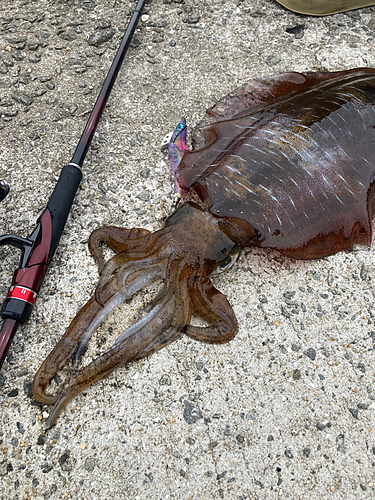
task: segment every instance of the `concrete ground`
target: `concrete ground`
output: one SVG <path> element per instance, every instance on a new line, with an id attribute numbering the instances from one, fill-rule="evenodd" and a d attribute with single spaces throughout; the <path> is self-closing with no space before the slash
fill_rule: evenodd
<path id="1" fill-rule="evenodd" d="M 235 267 L 213 281 L 228 298 L 238 318 L 239 335 L 226 346 L 203 345 L 185 337 L 143 361 L 123 367 L 75 398 L 48 433 L 41 428 L 49 410 L 36 402 L 29 391 L 34 374 L 79 309 L 91 295 L 99 277 L 86 245 L 91 230 L 109 224 L 158 230 L 169 211 L 172 181 L 165 155 L 159 150 L 162 138 L 184 115 L 192 128 L 215 101 L 250 78 L 291 71 L 339 70 L 362 66 L 375 67 L 375 7 L 321 18 L 306 17 L 289 12 L 272 0 L 202 0 L 155 0 L 149 2 L 83 168 L 83 182 L 29 324 L 19 329 L 0 374 L 0 499 L 95 499 L 174 500 L 373 499 L 375 488 L 375 352 L 374 309 L 375 275 L 374 250 L 359 249 L 313 262 L 294 261 L 273 251 L 245 249 Z M 29 234 L 46 203 L 62 166 L 69 162 L 135 4 L 129 0 L 2 0 L 0 11 L 0 176 L 11 184 L 11 193 L 0 205 L 0 233 Z M 133 322 L 137 309 L 148 301 L 153 289 L 139 295 L 122 313 L 107 321 L 90 342 L 87 359 L 107 349 L 125 325 Z M 18 250 L 0 248 L 0 294 L 3 299 L 19 259 Z"/>

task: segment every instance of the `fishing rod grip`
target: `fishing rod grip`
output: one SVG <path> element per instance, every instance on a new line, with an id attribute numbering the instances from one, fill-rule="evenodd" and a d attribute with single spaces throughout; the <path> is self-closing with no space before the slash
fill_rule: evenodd
<path id="1" fill-rule="evenodd" d="M 14 272 L 12 283 L 1 309 L 1 318 L 6 319 L 11 319 L 23 324 L 28 321 L 35 303 L 45 275 L 55 252 L 64 228 L 69 212 L 82 177 L 81 171 L 76 165 L 69 164 L 63 167 L 56 185 L 45 210 L 39 218 L 36 228 L 27 240 L 22 240 L 22 253 L 20 267 Z"/>
<path id="2" fill-rule="evenodd" d="M 78 166 L 70 163 L 70 164 L 64 166 L 53 192 L 47 204 L 47 209 L 49 210 L 51 218 L 51 242 L 49 256 L 49 262 L 51 261 L 57 247 L 67 219 L 77 190 L 80 184 L 82 177 L 82 172 Z"/>

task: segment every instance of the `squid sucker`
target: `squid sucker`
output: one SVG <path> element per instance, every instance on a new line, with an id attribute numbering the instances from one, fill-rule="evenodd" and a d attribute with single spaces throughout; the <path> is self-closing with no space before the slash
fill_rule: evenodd
<path id="1" fill-rule="evenodd" d="M 236 317 L 226 297 L 212 285 L 209 277 L 214 271 L 227 268 L 234 260 L 241 247 L 255 246 L 274 249 L 296 259 L 315 259 L 352 249 L 355 244 L 370 246 L 375 205 L 375 69 L 362 68 L 338 72 L 288 73 L 250 81 L 217 102 L 196 127 L 192 136 L 193 150 L 186 150 L 186 129 L 171 149 L 171 158 L 178 158 L 176 177 L 181 192 L 194 189 L 202 203 L 184 203 L 170 215 L 161 229 L 153 233 L 141 228 L 127 229 L 109 226 L 97 229 L 90 235 L 89 248 L 98 266 L 100 277 L 95 293 L 77 314 L 64 335 L 40 367 L 33 381 L 33 392 L 39 402 L 53 406 L 44 428 L 50 428 L 66 404 L 86 387 L 110 374 L 117 367 L 149 355 L 179 338 L 183 333 L 196 340 L 213 344 L 227 343 L 237 332 Z M 120 335 L 111 348 L 74 374 L 59 394 L 49 394 L 49 383 L 69 360 L 76 366 L 87 343 L 98 326 L 117 306 L 154 281 L 164 281 L 161 290 L 143 312 L 143 316 Z M 102 244 L 115 251 L 115 256 L 104 262 Z M 192 314 L 203 319 L 207 326 L 190 325 Z"/>

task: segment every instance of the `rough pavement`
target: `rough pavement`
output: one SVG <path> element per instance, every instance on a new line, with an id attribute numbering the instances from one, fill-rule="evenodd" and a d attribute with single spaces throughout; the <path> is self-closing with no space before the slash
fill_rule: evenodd
<path id="1" fill-rule="evenodd" d="M 375 11 L 373 7 L 323 18 L 295 15 L 271 0 L 218 1 L 154 0 L 148 4 L 85 163 L 83 180 L 60 244 L 43 287 L 29 325 L 19 329 L 0 375 L 0 498 L 10 500 L 30 498 L 189 500 L 357 499 L 374 499 L 375 439 L 375 407 L 374 250 L 359 249 L 313 262 L 293 261 L 273 251 L 246 249 L 233 269 L 215 279 L 215 285 L 226 294 L 238 317 L 239 333 L 229 345 L 207 346 L 184 338 L 149 358 L 116 371 L 107 379 L 92 386 L 71 403 L 48 434 L 41 429 L 49 408 L 38 405 L 29 391 L 34 373 L 95 287 L 97 272 L 86 246 L 91 230 L 108 224 L 157 230 L 169 211 L 172 179 L 159 143 L 184 115 L 192 128 L 215 101 L 250 78 L 290 71 L 339 70 L 360 66 L 375 67 Z M 69 162 L 134 7 L 135 2 L 91 0 L 2 0 L 0 11 L 0 177 L 11 183 L 11 193 L 0 205 L 0 234 L 12 232 L 26 237 L 44 207 L 63 165 Z M 149 300 L 150 290 L 105 324 L 92 339 L 86 357 L 93 357 L 108 347 L 125 325 L 133 322 L 138 308 Z M 16 250 L 0 248 L 0 296 L 4 297 L 20 255 Z"/>

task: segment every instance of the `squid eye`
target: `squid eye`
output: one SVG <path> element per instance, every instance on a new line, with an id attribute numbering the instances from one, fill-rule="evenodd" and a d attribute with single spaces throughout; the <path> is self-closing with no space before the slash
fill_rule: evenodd
<path id="1" fill-rule="evenodd" d="M 219 268 L 222 270 L 224 270 L 228 268 L 232 263 L 232 258 L 233 257 L 229 256 L 221 263 L 220 262 Z"/>
<path id="2" fill-rule="evenodd" d="M 225 260 L 220 263 L 215 272 L 217 274 L 219 274 L 231 268 L 238 258 L 239 252 L 237 249 L 236 251 L 229 255 Z"/>

